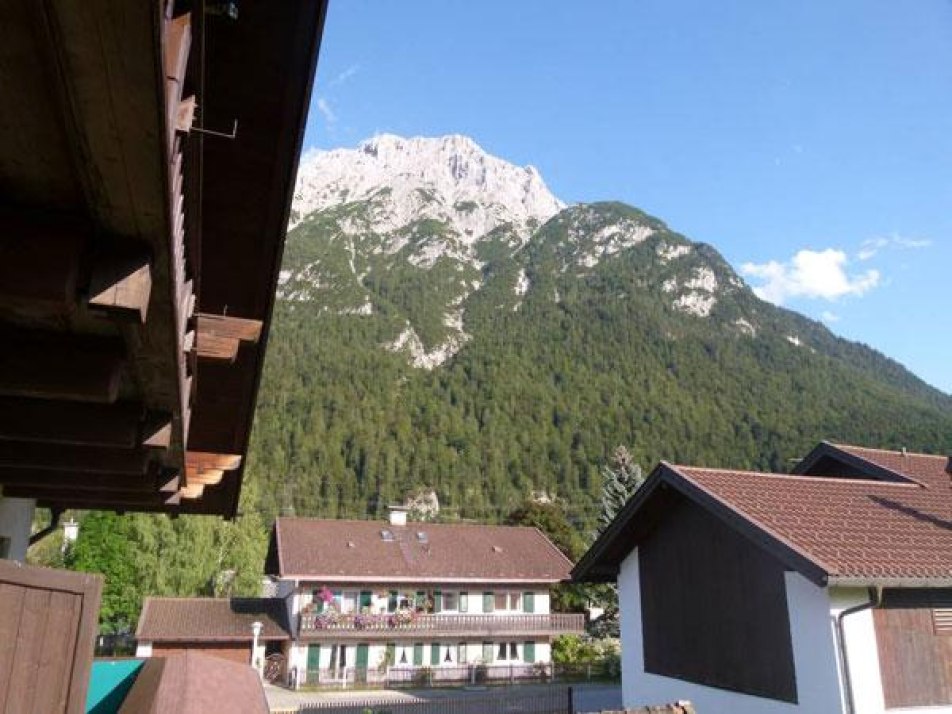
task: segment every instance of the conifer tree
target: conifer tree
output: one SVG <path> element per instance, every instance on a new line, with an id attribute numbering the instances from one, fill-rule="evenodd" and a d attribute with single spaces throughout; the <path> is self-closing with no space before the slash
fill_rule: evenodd
<path id="1" fill-rule="evenodd" d="M 603 484 L 601 504 L 601 511 L 599 516 L 598 529 L 599 535 L 606 529 L 644 480 L 643 472 L 626 447 L 620 444 L 614 451 L 608 465 L 603 468 Z"/>

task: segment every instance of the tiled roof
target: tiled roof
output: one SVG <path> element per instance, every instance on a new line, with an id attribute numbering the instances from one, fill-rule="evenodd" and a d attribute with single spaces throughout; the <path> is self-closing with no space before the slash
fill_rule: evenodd
<path id="1" fill-rule="evenodd" d="M 831 578 L 884 579 L 952 578 L 952 492 L 948 484 L 931 486 L 863 480 L 719 470 L 674 466 L 673 470 L 749 521 L 788 545 L 824 570 Z"/>
<path id="2" fill-rule="evenodd" d="M 252 623 L 259 621 L 264 625 L 259 640 L 281 640 L 289 638 L 289 629 L 286 623 L 286 608 L 284 600 L 276 598 L 235 598 L 227 599 L 205 598 L 176 598 L 146 597 L 136 632 L 136 639 L 155 642 L 172 641 L 252 641 Z"/>
<path id="3" fill-rule="evenodd" d="M 177 714 L 207 714 L 215 712 L 240 712 L 244 714 L 267 714 L 269 708 L 261 681 L 256 671 L 247 665 L 204 654 L 193 650 L 147 659 L 121 707 L 118 714 L 162 714 L 170 712 Z"/>
<path id="4" fill-rule="evenodd" d="M 577 579 L 600 579 L 616 572 L 620 561 L 651 531 L 649 527 L 637 525 L 643 512 L 652 507 L 664 518 L 663 493 L 675 493 L 698 502 L 747 535 L 795 569 L 819 583 L 946 586 L 952 581 L 952 478 L 947 457 L 824 443 L 815 450 L 826 458 L 849 460 L 849 473 L 841 477 L 828 475 L 780 474 L 672 465 L 662 462 L 639 492 L 585 555 L 573 571 Z"/>
<path id="5" fill-rule="evenodd" d="M 556 582 L 568 579 L 571 563 L 537 528 L 479 525 L 414 523 L 401 526 L 375 521 L 278 518 L 273 532 L 269 571 L 279 576 L 377 582 L 473 581 Z M 384 540 L 381 531 L 391 532 L 394 540 Z"/>
<path id="6" fill-rule="evenodd" d="M 948 489 L 952 483 L 952 475 L 949 471 L 950 465 L 950 457 L 908 452 L 882 450 L 850 445 L 830 443 L 830 447 L 882 468 L 931 487 Z"/>

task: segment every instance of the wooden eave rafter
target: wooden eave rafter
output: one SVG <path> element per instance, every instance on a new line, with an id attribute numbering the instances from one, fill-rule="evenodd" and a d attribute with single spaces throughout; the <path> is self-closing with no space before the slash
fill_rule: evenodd
<path id="1" fill-rule="evenodd" d="M 246 452 L 297 161 L 327 3 L 251 1 L 242 7 L 242 22 L 173 15 L 175 2 L 130 3 L 123 0 L 49 1 L 0 6 L 0 24 L 10 29 L 0 69 L 0 87 L 22 100 L 0 108 L 0 162 L 6 206 L 0 210 L 0 331 L 6 354 L 0 356 L 0 486 L 6 473 L 7 493 L 39 498 L 41 505 L 234 515 L 241 483 L 241 456 Z M 236 118 L 253 130 L 234 141 L 205 139 L 192 125 L 227 126 Z M 263 187 L 238 207 L 232 198 L 253 180 Z M 211 276 L 202 316 L 194 315 L 208 267 Z M 255 103 L 263 88 L 272 92 L 274 101 Z"/>

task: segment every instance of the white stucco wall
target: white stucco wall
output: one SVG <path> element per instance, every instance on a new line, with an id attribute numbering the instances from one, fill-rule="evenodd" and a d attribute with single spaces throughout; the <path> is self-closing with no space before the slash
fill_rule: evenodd
<path id="1" fill-rule="evenodd" d="M 31 499 L 12 498 L 0 496 L 0 538 L 9 538 L 9 551 L 6 557 L 11 560 L 24 561 L 27 552 L 35 507 L 35 500 Z"/>
<path id="2" fill-rule="evenodd" d="M 840 689 L 837 674 L 835 645 L 827 591 L 815 586 L 798 574 L 787 573 L 786 582 L 799 703 L 795 704 L 705 686 L 645 672 L 641 623 L 641 604 L 637 548 L 622 563 L 618 579 L 622 648 L 622 678 L 623 704 L 628 707 L 667 703 L 679 700 L 690 700 L 700 712 L 729 712 L 733 714 L 788 714 L 794 712 L 814 714 L 835 714 L 841 711 Z"/>

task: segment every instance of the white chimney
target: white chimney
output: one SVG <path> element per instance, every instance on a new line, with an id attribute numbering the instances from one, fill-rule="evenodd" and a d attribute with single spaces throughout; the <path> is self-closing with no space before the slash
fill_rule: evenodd
<path id="1" fill-rule="evenodd" d="M 79 523 L 71 519 L 63 524 L 63 541 L 69 543 L 75 542 L 78 536 L 79 527 Z"/>
<path id="2" fill-rule="evenodd" d="M 407 515 L 409 509 L 403 506 L 391 505 L 389 508 L 389 521 L 392 526 L 406 526 L 407 522 Z"/>

